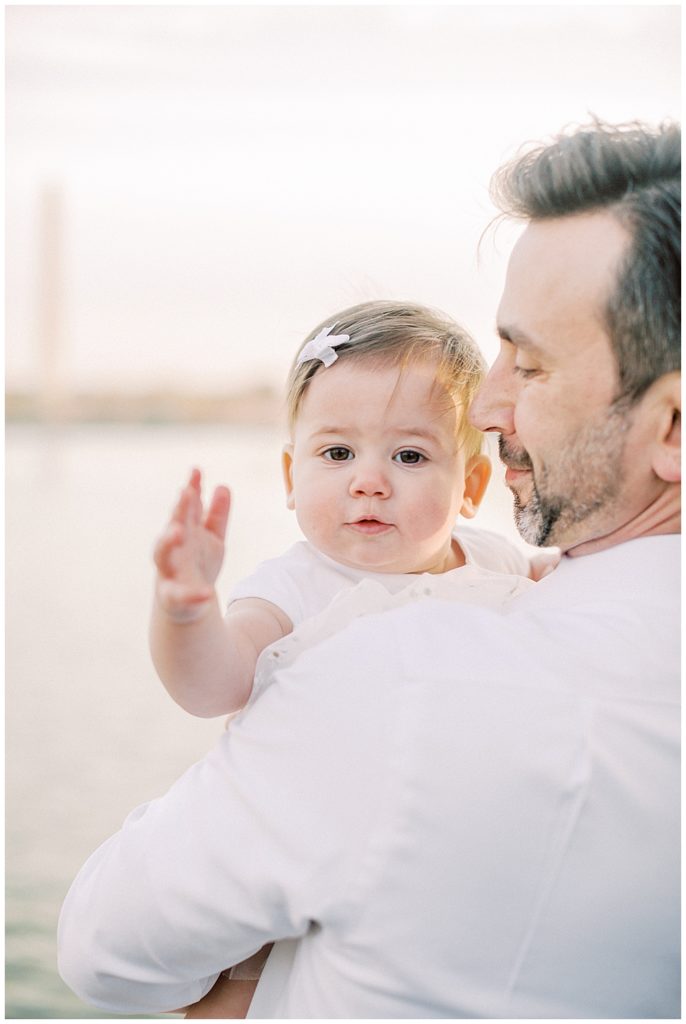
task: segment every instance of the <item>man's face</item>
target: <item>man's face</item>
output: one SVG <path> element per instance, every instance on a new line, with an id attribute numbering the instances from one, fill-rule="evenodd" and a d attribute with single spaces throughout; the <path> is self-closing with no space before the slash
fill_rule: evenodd
<path id="1" fill-rule="evenodd" d="M 501 351 L 472 407 L 471 420 L 479 429 L 501 431 L 500 455 L 507 468 L 505 481 L 513 492 L 517 525 L 523 537 L 532 544 L 557 545 L 564 550 L 614 531 L 640 502 L 639 487 L 632 471 L 631 453 L 637 442 L 632 431 L 632 419 L 621 404 L 613 404 L 618 388 L 618 371 L 604 321 L 604 309 L 617 279 L 617 273 L 630 237 L 618 221 L 605 211 L 530 222 L 513 251 L 497 319 Z"/>

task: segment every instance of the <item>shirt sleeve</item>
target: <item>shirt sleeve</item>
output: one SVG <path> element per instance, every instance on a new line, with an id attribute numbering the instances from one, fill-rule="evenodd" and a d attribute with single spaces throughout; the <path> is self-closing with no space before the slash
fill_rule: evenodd
<path id="1" fill-rule="evenodd" d="M 381 807 L 381 793 L 389 768 L 383 730 L 378 729 L 380 706 L 361 722 L 340 676 L 346 670 L 323 666 L 317 650 L 309 651 L 237 720 L 204 759 L 187 771 L 164 797 L 137 808 L 126 820 L 120 832 L 103 844 L 85 864 L 67 895 L 59 923 L 59 968 L 62 978 L 82 1000 L 107 1011 L 132 1014 L 170 1011 L 197 1001 L 210 989 L 220 972 L 254 953 L 267 942 L 306 934 L 312 920 L 323 920 L 334 896 L 340 904 L 353 889 L 360 842 L 372 832 Z M 341 733 L 345 735 L 345 773 L 332 751 L 340 748 Z M 383 699 L 384 685 L 368 695 L 371 705 Z M 321 677 L 328 696 L 317 697 L 317 679 Z M 354 798 L 364 788 L 365 802 Z M 381 664 L 373 668 L 379 679 Z"/>
<path id="2" fill-rule="evenodd" d="M 247 598 L 259 598 L 270 602 L 282 610 L 289 618 L 294 628 L 312 613 L 308 606 L 308 583 L 312 575 L 311 559 L 305 546 L 302 542 L 295 545 L 282 555 L 259 564 L 253 573 L 235 584 L 228 596 L 227 606 L 231 605 L 234 601 Z"/>

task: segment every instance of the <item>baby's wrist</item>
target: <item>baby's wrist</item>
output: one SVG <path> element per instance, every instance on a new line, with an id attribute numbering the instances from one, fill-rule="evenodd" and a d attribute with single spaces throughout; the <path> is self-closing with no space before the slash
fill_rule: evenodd
<path id="1" fill-rule="evenodd" d="M 200 622 L 209 616 L 218 603 L 215 595 L 188 603 L 171 603 L 158 595 L 157 601 L 158 609 L 165 619 L 175 625 L 192 625 Z"/>

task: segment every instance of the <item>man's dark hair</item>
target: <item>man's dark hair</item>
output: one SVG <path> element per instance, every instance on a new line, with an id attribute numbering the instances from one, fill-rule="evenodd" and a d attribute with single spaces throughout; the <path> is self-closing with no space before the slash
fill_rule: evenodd
<path id="1" fill-rule="evenodd" d="M 637 123 L 613 127 L 596 120 L 590 125 L 556 137 L 553 142 L 525 153 L 497 172 L 491 183 L 491 197 L 504 214 L 529 221 L 603 209 L 614 215 L 629 232 L 632 239 L 606 310 L 608 331 L 618 364 L 621 397 L 632 403 L 639 399 L 657 378 L 680 367 L 680 192 L 681 166 L 679 125 L 666 124 L 654 129 Z"/>

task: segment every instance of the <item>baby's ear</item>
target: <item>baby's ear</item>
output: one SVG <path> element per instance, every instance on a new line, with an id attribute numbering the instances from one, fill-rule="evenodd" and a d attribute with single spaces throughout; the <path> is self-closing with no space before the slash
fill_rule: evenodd
<path id="1" fill-rule="evenodd" d="M 289 443 L 284 446 L 282 453 L 282 470 L 286 494 L 286 499 L 287 507 L 292 510 L 295 508 L 295 497 L 293 481 L 293 444 Z"/>
<path id="2" fill-rule="evenodd" d="M 492 466 L 490 458 L 483 454 L 478 454 L 468 460 L 465 470 L 465 483 L 463 501 L 460 513 L 464 518 L 471 518 L 475 515 L 482 500 L 491 476 Z"/>

